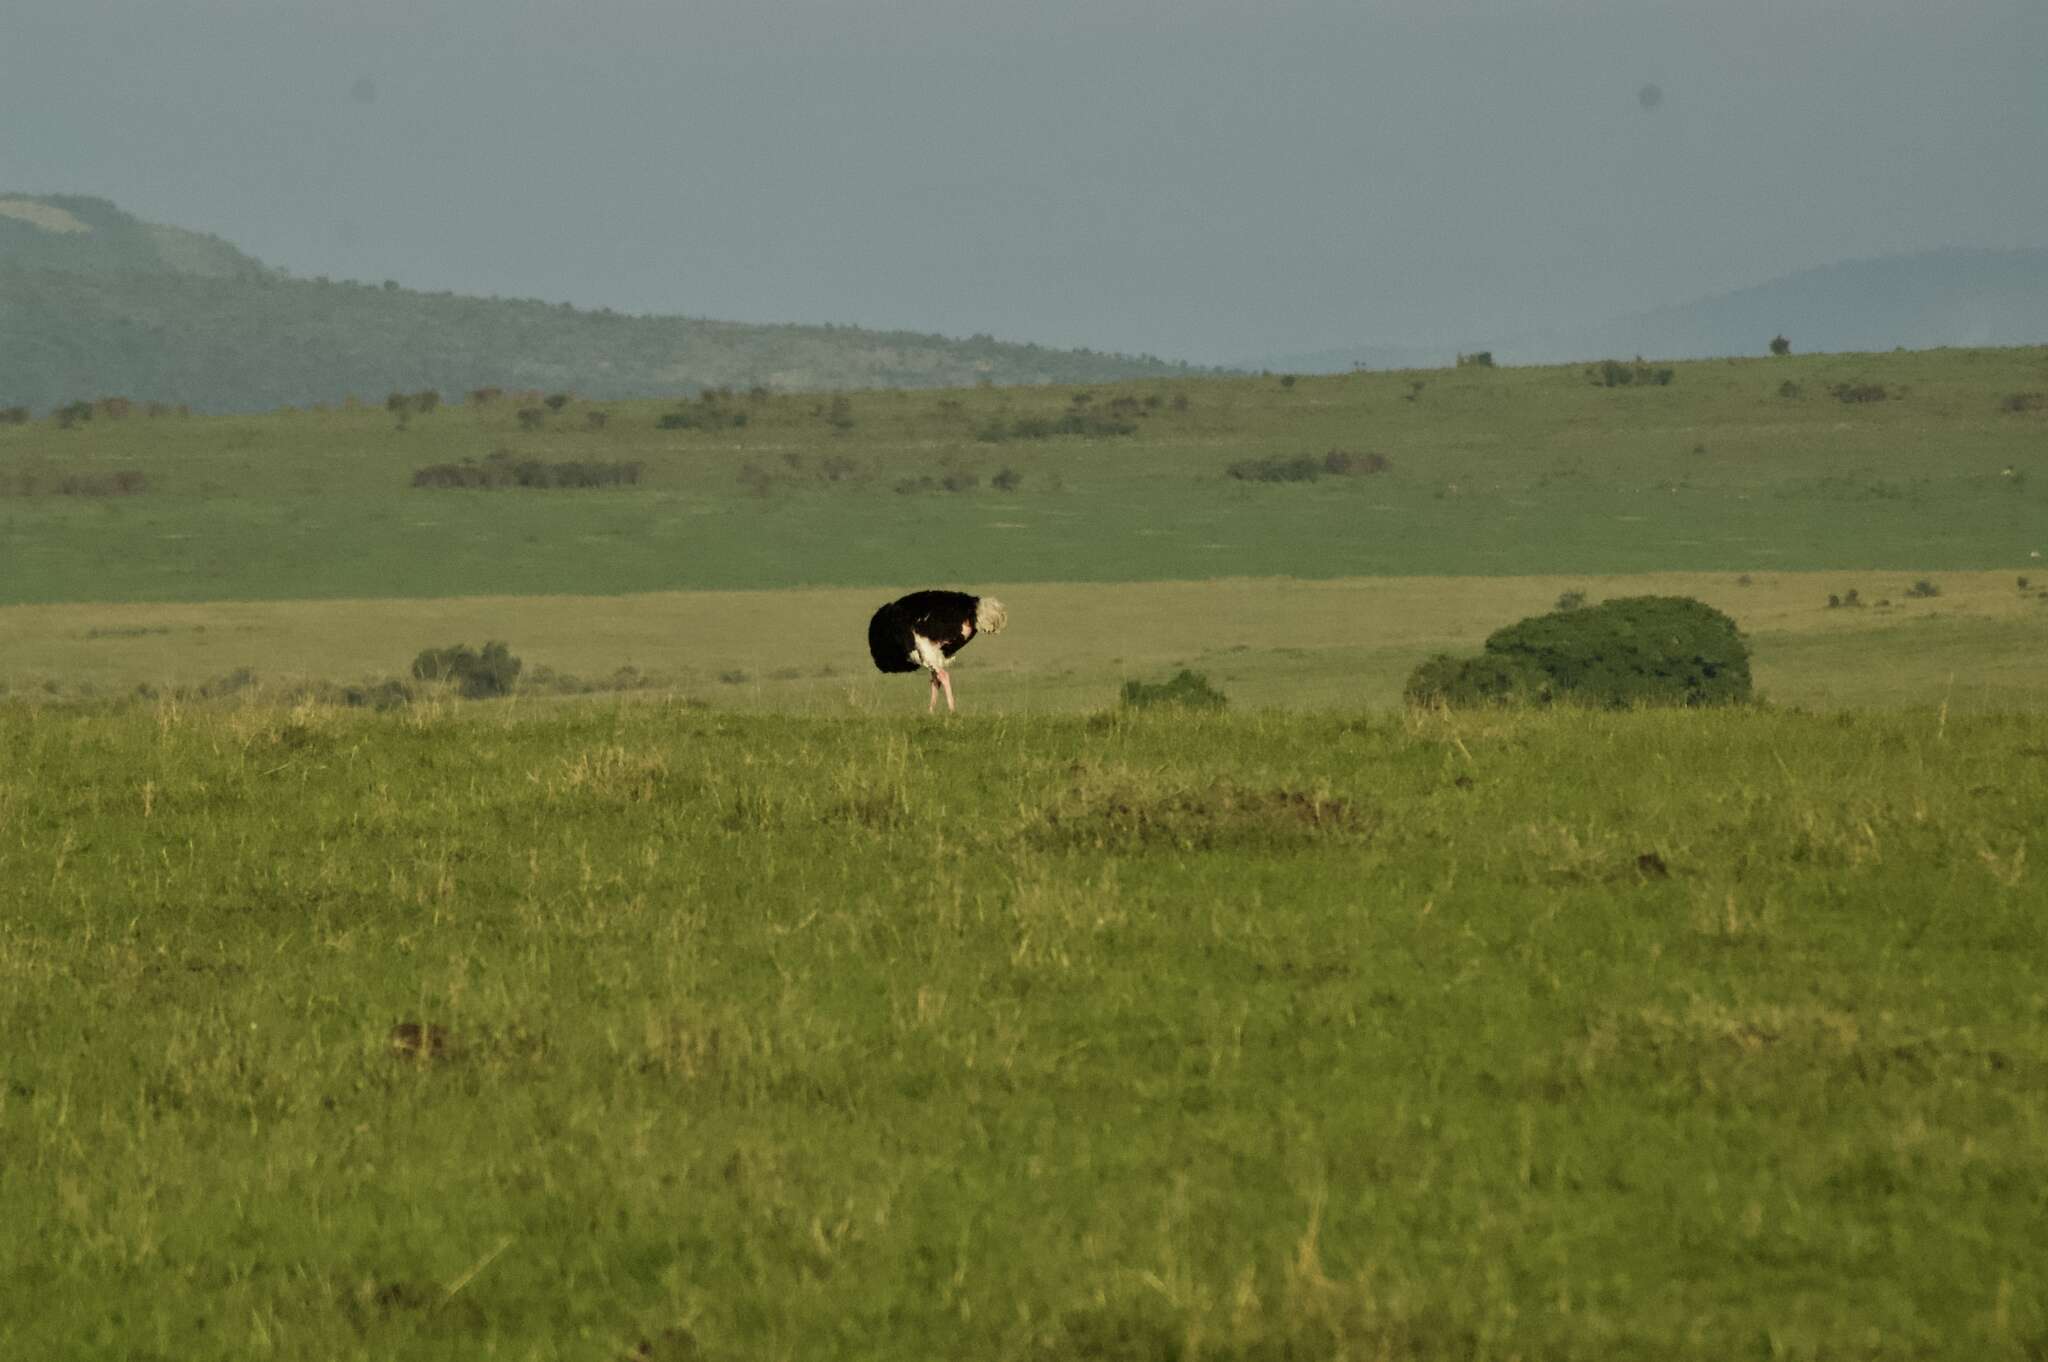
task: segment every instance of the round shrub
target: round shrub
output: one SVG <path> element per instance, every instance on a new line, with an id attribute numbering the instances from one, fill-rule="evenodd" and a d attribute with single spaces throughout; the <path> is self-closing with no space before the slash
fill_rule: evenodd
<path id="1" fill-rule="evenodd" d="M 1641 704 L 1699 705 L 1747 702 L 1753 694 L 1748 649 L 1731 617 L 1699 601 L 1681 597 L 1644 596 L 1615 599 L 1593 606 L 1532 617 L 1496 632 L 1485 643 L 1486 654 L 1531 665 L 1547 677 L 1558 698 L 1598 707 L 1621 708 Z"/>

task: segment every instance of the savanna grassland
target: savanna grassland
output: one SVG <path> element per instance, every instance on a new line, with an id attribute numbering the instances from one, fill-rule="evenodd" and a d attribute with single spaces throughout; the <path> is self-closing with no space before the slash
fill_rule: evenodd
<path id="1" fill-rule="evenodd" d="M 1584 367 L 825 396 L 742 392 L 684 404 L 491 401 L 214 418 L 128 413 L 0 428 L 0 1356 L 191 1358 L 1029 1359 L 2038 1358 L 2048 1353 L 2048 901 L 2037 848 L 2047 784 L 2048 349 L 1697 362 L 1618 388 Z M 1720 712 L 1405 712 L 1402 678 L 1565 596 L 1696 595 L 1741 624 L 1765 704 Z M 926 721 L 919 680 L 874 675 L 861 626 L 889 591 L 938 582 L 1001 594 L 1013 625 L 963 656 L 960 718 Z M 512 699 L 462 703 L 428 686 L 388 714 L 337 705 L 330 682 L 402 675 L 420 648 L 502 638 L 527 664 Z M 1121 680 L 1199 669 L 1232 699 L 1220 716 L 1113 708 Z M 601 487 L 415 487 L 426 482 L 587 480 Z"/>
<path id="2" fill-rule="evenodd" d="M 381 407 L 214 418 L 95 418 L 65 429 L 49 418 L 1 428 L 0 596 L 9 603 L 440 597 L 891 585 L 931 580 L 1117 582 L 1227 577 L 1474 576 L 1846 569 L 2024 571 L 2048 544 L 2048 348 L 1679 363 L 1669 383 L 1605 387 L 1582 366 L 1167 381 L 1109 386 L 750 395 L 687 405 L 695 427 L 660 428 L 676 404 L 458 400 L 400 419 Z M 415 489 L 416 471 L 502 452 L 512 461 L 640 465 L 637 485 L 572 491 Z M 1329 455 L 1384 456 L 1386 469 L 1279 484 L 1229 479 L 1231 464 Z M 147 478 L 147 490 L 128 496 L 53 495 L 65 476 L 107 478 L 124 470 Z"/>
<path id="3" fill-rule="evenodd" d="M 0 1021 L 10 1041 L 0 1100 L 0 1352 L 17 1357 L 596 1358 L 2037 1357 L 2048 1344 L 2048 899 L 2030 854 L 2048 798 L 2048 718 L 1781 712 L 809 720 L 660 707 L 193 710 L 166 703 L 93 716 L 13 706 L 0 719 Z"/>

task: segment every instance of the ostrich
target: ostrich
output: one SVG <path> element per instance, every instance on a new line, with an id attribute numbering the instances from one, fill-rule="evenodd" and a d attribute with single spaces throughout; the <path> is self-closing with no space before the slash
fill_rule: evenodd
<path id="1" fill-rule="evenodd" d="M 956 710 L 947 661 L 979 633 L 996 634 L 1007 625 L 1007 610 L 997 599 L 948 590 L 921 590 L 880 607 L 869 623 L 868 637 L 870 652 L 877 669 L 886 673 L 905 673 L 925 669 L 931 678 L 928 713 L 934 711 L 942 689 L 950 712 Z"/>

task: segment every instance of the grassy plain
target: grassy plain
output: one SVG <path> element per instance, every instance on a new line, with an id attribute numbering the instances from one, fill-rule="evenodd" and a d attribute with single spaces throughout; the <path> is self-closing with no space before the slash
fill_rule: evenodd
<path id="1" fill-rule="evenodd" d="M 1974 710 L 2048 708 L 2048 577 L 2021 591 L 2010 572 L 1934 573 L 1939 597 L 1909 597 L 1916 573 L 1649 574 L 1629 577 L 1274 579 L 1106 584 L 983 582 L 1012 606 L 1013 628 L 962 655 L 961 696 L 971 712 L 1020 713 L 1103 709 L 1128 677 L 1157 678 L 1185 666 L 1206 672 L 1243 708 L 1338 709 L 1395 705 L 1409 670 L 1432 651 L 1475 651 L 1488 632 L 1550 607 L 1568 589 L 1596 600 L 1643 593 L 1693 596 L 1729 613 L 1750 636 L 1757 684 L 1772 702 L 1819 709 L 1911 705 Z M 117 697 L 145 684 L 162 689 L 201 686 L 248 667 L 272 695 L 304 679 L 355 682 L 402 674 L 422 648 L 504 639 L 528 665 L 606 685 L 623 683 L 721 708 L 831 715 L 906 713 L 925 703 L 920 679 L 876 675 L 866 655 L 863 624 L 885 591 L 843 588 L 760 592 L 698 592 L 619 597 L 474 597 L 454 599 L 0 607 L 0 694 Z M 1830 610 L 1826 599 L 1855 591 L 1866 606 Z"/>
<path id="2" fill-rule="evenodd" d="M 406 712 L 147 707 L 90 715 L 0 706 L 0 1223 L 0 1354 L 23 1357 L 242 1358 L 2033 1358 L 2048 1348 L 2048 907 L 2037 850 L 2048 787 L 2048 717 L 1770 713 L 970 718 L 951 723 L 723 715 L 659 705 Z"/>
<path id="3" fill-rule="evenodd" d="M 132 497 L 0 496 L 0 603 L 612 594 L 925 582 L 1117 582 L 1225 577 L 1480 576 L 1587 573 L 2026 569 L 2048 540 L 2048 402 L 2008 411 L 2007 400 L 2048 391 L 2048 348 L 2021 348 L 1680 363 L 1669 386 L 1598 387 L 1582 366 L 1157 381 L 1098 386 L 852 393 L 836 423 L 831 398 L 796 394 L 734 398 L 743 428 L 660 430 L 674 403 L 573 401 L 529 431 L 514 400 L 454 405 L 401 421 L 380 407 L 239 417 L 94 420 L 65 431 L 49 420 L 0 429 L 0 486 L 52 486 L 66 474 L 144 473 L 150 490 Z M 414 469 L 501 451 L 519 458 L 642 462 L 642 484 L 612 491 L 415 491 Z M 1387 455 L 1388 472 L 1280 486 L 1232 481 L 1225 467 L 1246 458 L 1322 457 L 1330 449 Z M 1132 434 L 984 440 L 981 434 L 1085 411 L 1107 416 L 1120 399 Z M 1884 400 L 1843 402 L 1836 389 L 1884 391 Z M 992 484 L 1006 467 L 1022 479 L 1007 493 Z"/>

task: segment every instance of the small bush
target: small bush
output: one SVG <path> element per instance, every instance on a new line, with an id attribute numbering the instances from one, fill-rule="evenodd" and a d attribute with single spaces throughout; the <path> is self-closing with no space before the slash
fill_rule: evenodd
<path id="1" fill-rule="evenodd" d="M 1238 480 L 1271 483 L 1303 482 L 1315 480 L 1325 472 L 1324 462 L 1306 454 L 1292 457 L 1273 456 L 1261 459 L 1243 460 L 1231 464 L 1225 470 L 1228 477 Z"/>
<path id="2" fill-rule="evenodd" d="M 423 650 L 415 658 L 411 671 L 414 678 L 422 681 L 453 683 L 466 699 L 488 698 L 510 694 L 521 668 L 521 660 L 511 655 L 505 642 L 490 641 L 480 653 L 465 644 Z"/>
<path id="3" fill-rule="evenodd" d="M 493 386 L 487 386 L 471 390 L 468 396 L 468 402 L 475 406 L 483 406 L 491 404 L 504 395 L 501 388 Z"/>
<path id="4" fill-rule="evenodd" d="M 537 459 L 518 459 L 504 450 L 495 452 L 482 461 L 470 460 L 426 466 L 416 470 L 410 485 L 417 489 L 496 490 L 516 487 L 545 490 L 581 489 L 638 485 L 645 467 L 638 461 L 615 461 L 575 460 L 551 462 Z"/>
<path id="5" fill-rule="evenodd" d="M 1790 400 L 1795 400 L 1803 397 L 1803 389 L 1801 385 L 1790 380 L 1784 380 L 1777 390 L 1779 397 Z"/>
<path id="6" fill-rule="evenodd" d="M 1612 388 L 1622 386 L 1665 386 L 1671 384 L 1676 372 L 1672 367 L 1655 367 L 1645 364 L 1639 357 L 1632 365 L 1613 360 L 1602 361 L 1596 369 L 1590 371 L 1601 386 Z"/>
<path id="7" fill-rule="evenodd" d="M 2036 392 L 2020 392 L 2011 394 L 2001 400 L 2000 406 L 2003 411 L 2016 414 L 2034 411 L 2048 410 L 2048 393 Z"/>
<path id="8" fill-rule="evenodd" d="M 521 430 L 534 431 L 543 428 L 547 412 L 543 408 L 531 406 L 519 408 L 515 415 Z"/>
<path id="9" fill-rule="evenodd" d="M 1227 696 L 1213 685 L 1205 675 L 1188 669 L 1183 669 L 1165 682 L 1150 683 L 1138 680 L 1127 680 L 1122 687 L 1121 700 L 1124 708 L 1143 709 L 1165 706 L 1212 711 L 1223 709 L 1227 704 Z"/>
<path id="10" fill-rule="evenodd" d="M 565 392 L 558 392 L 545 397 L 543 404 L 549 411 L 559 413 L 572 399 L 572 395 Z"/>
<path id="11" fill-rule="evenodd" d="M 1830 393 L 1844 404 L 1862 404 L 1888 400 L 1892 395 L 1885 385 L 1878 383 L 1854 384 L 1839 384 L 1831 385 Z"/>
<path id="12" fill-rule="evenodd" d="M 1554 609 L 1560 612 L 1576 610 L 1586 605 L 1586 595 L 1583 591 L 1575 590 L 1568 590 L 1560 594 L 1555 603 Z"/>
<path id="13" fill-rule="evenodd" d="M 1932 580 L 1923 578 L 1917 580 L 1902 593 L 1909 598 L 1927 599 L 1939 596 L 1941 592 L 1939 585 Z"/>
<path id="14" fill-rule="evenodd" d="M 0 410 L 0 424 L 20 425 L 28 423 L 31 414 L 29 408 L 24 405 L 14 405 Z"/>
<path id="15" fill-rule="evenodd" d="M 1773 338 L 1769 345 L 1769 352 L 1775 356 L 1788 356 L 1791 352 L 1791 343 L 1784 335 L 1780 334 Z"/>
<path id="16" fill-rule="evenodd" d="M 135 470 L 119 470 L 109 473 L 66 473 L 47 483 L 36 474 L 28 472 L 0 476 L 0 496 L 33 497 L 49 494 L 92 498 L 110 498 L 138 495 L 148 490 L 149 483 L 146 474 Z"/>
<path id="17" fill-rule="evenodd" d="M 1365 476 L 1383 473 L 1391 468 L 1391 460 L 1385 454 L 1377 452 L 1356 453 L 1337 449 L 1332 449 L 1326 453 L 1322 462 L 1322 471 L 1333 476 Z"/>
<path id="18" fill-rule="evenodd" d="M 1467 367 L 1490 368 L 1495 367 L 1495 361 L 1491 351 L 1478 351 L 1470 354 L 1460 353 L 1456 356 L 1456 367 L 1462 368 Z"/>
<path id="19" fill-rule="evenodd" d="M 1137 430 L 1137 422 L 1112 410 L 1097 412 L 1082 404 L 1056 417 L 1026 416 L 1015 418 L 1006 424 L 999 419 L 988 423 L 976 430 L 975 439 L 985 443 L 997 443 L 1012 439 L 1032 440 L 1067 435 L 1090 437 L 1107 437 L 1131 434 Z"/>
<path id="20" fill-rule="evenodd" d="M 991 478 L 991 485 L 995 490 L 1006 493 L 1013 492 L 1020 486 L 1023 480 L 1023 475 L 1010 467 L 1006 466 Z"/>

